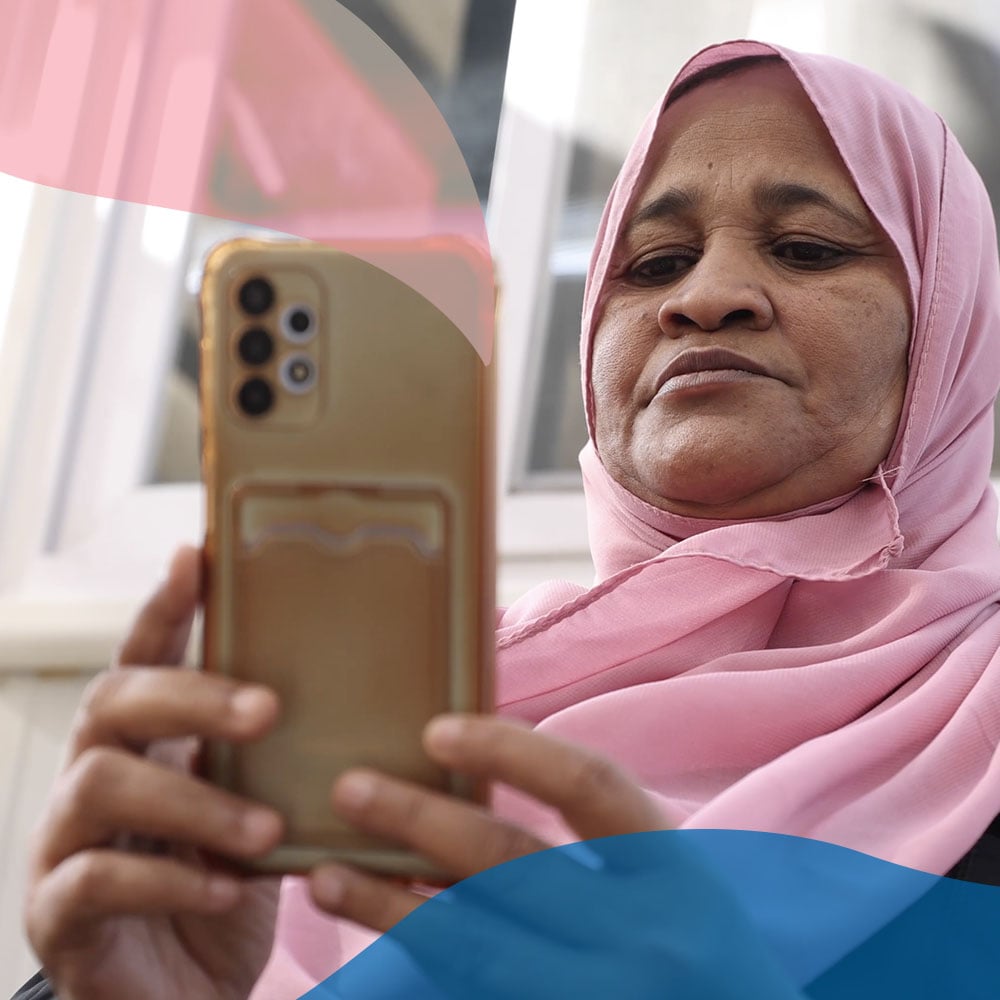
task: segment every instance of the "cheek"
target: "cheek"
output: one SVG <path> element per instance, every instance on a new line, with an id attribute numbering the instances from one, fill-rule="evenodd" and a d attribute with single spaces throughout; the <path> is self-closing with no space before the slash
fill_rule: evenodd
<path id="1" fill-rule="evenodd" d="M 619 424 L 627 404 L 633 401 L 635 390 L 649 354 L 648 346 L 635 331 L 642 329 L 643 318 L 621 309 L 606 314 L 596 333 L 591 360 L 591 381 L 597 426 Z"/>
<path id="2" fill-rule="evenodd" d="M 866 325 L 870 335 L 855 347 L 857 363 L 864 374 L 859 379 L 866 387 L 866 394 L 871 406 L 886 415 L 889 408 L 894 408 L 892 419 L 897 420 L 906 384 L 911 323 L 908 306 L 899 302 L 874 299 L 867 303 Z"/>
<path id="3" fill-rule="evenodd" d="M 596 343 L 592 363 L 591 382 L 594 412 L 593 417 L 595 442 L 598 453 L 605 457 L 619 450 L 624 428 L 625 401 L 622 397 L 622 387 L 626 381 L 625 367 L 619 354 L 610 349 L 606 342 L 598 352 Z"/>
<path id="4" fill-rule="evenodd" d="M 623 398 L 623 388 L 627 383 L 627 368 L 622 355 L 606 348 L 602 352 L 595 351 L 592 365 L 591 380 L 596 422 L 599 426 L 607 423 L 614 413 L 620 409 Z"/>
<path id="5" fill-rule="evenodd" d="M 860 293 L 851 299 L 834 302 L 817 317 L 819 322 L 812 324 L 812 329 L 823 333 L 809 338 L 803 349 L 811 382 L 815 388 L 812 407 L 821 419 L 832 427 L 866 422 L 894 407 L 893 420 L 897 417 L 905 384 L 910 322 L 908 306 L 894 294 L 890 296 Z"/>

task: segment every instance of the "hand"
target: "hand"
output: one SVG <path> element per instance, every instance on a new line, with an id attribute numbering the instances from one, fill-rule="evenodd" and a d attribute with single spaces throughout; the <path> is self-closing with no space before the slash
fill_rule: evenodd
<path id="1" fill-rule="evenodd" d="M 335 810 L 359 828 L 409 846 L 458 879 L 465 879 L 433 901 L 393 882 L 335 865 L 318 867 L 309 878 L 313 898 L 320 907 L 389 934 L 334 977 L 331 987 L 358 991 L 391 981 L 391 994 L 536 998 L 580 996 L 743 998 L 751 995 L 783 1000 L 802 997 L 720 881 L 680 835 L 663 833 L 667 819 L 641 789 L 610 763 L 588 751 L 505 721 L 476 717 L 445 717 L 430 724 L 424 742 L 431 757 L 448 768 L 509 785 L 558 810 L 571 829 L 591 843 L 540 853 L 547 845 L 533 834 L 466 803 L 370 771 L 347 772 L 333 788 Z M 390 938 L 404 948 L 426 978 L 418 981 L 385 943 Z"/>
<path id="2" fill-rule="evenodd" d="M 28 936 L 61 1000 L 147 998 L 151 1000 L 232 1000 L 247 997 L 270 952 L 277 899 L 276 879 L 242 879 L 202 859 L 201 850 L 238 859 L 263 855 L 281 840 L 280 816 L 206 784 L 188 774 L 192 750 L 199 738 L 249 742 L 267 733 L 277 717 L 277 700 L 271 692 L 191 670 L 139 665 L 181 663 L 199 596 L 198 551 L 184 548 L 177 554 L 168 577 L 143 608 L 119 654 L 119 666 L 99 676 L 88 689 L 74 721 L 66 766 L 56 783 L 36 835 L 25 912 Z M 167 762 L 148 751 L 155 741 L 171 741 Z M 141 853 L 138 842 L 162 844 Z"/>

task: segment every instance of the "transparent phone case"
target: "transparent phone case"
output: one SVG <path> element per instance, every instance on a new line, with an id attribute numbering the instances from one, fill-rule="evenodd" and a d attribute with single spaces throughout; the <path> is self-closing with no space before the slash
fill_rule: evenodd
<path id="1" fill-rule="evenodd" d="M 203 288 L 203 458 L 207 491 L 205 668 L 275 688 L 283 704 L 276 732 L 252 745 L 208 744 L 202 764 L 208 778 L 239 794 L 274 805 L 287 819 L 287 841 L 258 867 L 291 872 L 332 856 L 384 870 L 428 874 L 427 866 L 403 850 L 350 829 L 332 814 L 329 791 L 336 776 L 348 766 L 366 765 L 475 801 L 484 801 L 484 788 L 434 766 L 421 749 L 420 734 L 428 719 L 443 711 L 489 711 L 492 685 L 494 563 L 492 457 L 492 374 L 460 331 L 420 295 L 378 268 L 349 254 L 307 244 L 234 241 L 212 252 Z M 490 272 L 465 247 L 442 241 L 431 247 L 439 262 L 488 294 Z M 274 289 L 274 304 L 262 314 L 247 317 L 237 292 L 252 277 L 264 277 Z M 240 354 L 241 338 L 254 326 L 272 335 L 274 350 L 266 361 L 247 365 Z M 251 417 L 241 408 L 245 384 L 255 378 L 273 387 L 269 411 Z M 292 308 L 310 314 L 316 329 L 308 337 L 281 333 Z M 300 365 L 306 392 L 286 380 L 293 365 Z"/>

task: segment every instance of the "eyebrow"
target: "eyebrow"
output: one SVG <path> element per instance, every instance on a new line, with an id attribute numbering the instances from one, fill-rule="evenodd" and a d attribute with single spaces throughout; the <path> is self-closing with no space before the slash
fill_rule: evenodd
<path id="1" fill-rule="evenodd" d="M 669 219 L 693 212 L 697 206 L 697 199 L 691 192 L 675 188 L 670 188 L 637 211 L 632 217 L 625 230 L 630 232 L 645 222 Z"/>
<path id="2" fill-rule="evenodd" d="M 867 232 L 872 229 L 869 220 L 818 189 L 802 184 L 786 182 L 763 182 L 754 190 L 754 202 L 761 212 L 772 215 L 778 215 L 802 206 L 816 206 L 828 210 L 856 228 Z M 627 234 L 646 222 L 665 220 L 693 213 L 697 208 L 699 198 L 691 191 L 675 188 L 671 188 L 642 207 L 633 216 L 626 228 Z"/>
<path id="3" fill-rule="evenodd" d="M 815 205 L 829 211 L 855 227 L 870 232 L 871 225 L 869 220 L 820 190 L 802 184 L 782 182 L 762 183 L 755 191 L 755 202 L 763 212 L 777 215 L 801 206 Z"/>

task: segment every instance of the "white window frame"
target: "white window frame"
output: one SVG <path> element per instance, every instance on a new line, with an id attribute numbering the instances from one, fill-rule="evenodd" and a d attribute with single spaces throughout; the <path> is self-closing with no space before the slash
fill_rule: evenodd
<path id="1" fill-rule="evenodd" d="M 550 287 L 549 272 L 551 240 L 566 191 L 571 147 L 570 127 L 581 75 L 590 0 L 519 0 L 515 12 L 487 221 L 501 292 L 501 305 L 497 340 L 498 376 L 498 546 L 501 558 L 518 561 L 555 557 L 588 563 L 585 513 L 582 490 L 518 490 L 516 486 L 524 441 L 521 408 L 534 398 L 544 340 L 543 321 Z"/>
<path id="2" fill-rule="evenodd" d="M 176 305 L 183 280 L 190 220 L 186 213 L 35 185 L 0 354 L 0 594 L 13 591 L 43 563 L 110 530 L 108 521 L 143 503 L 165 379 L 176 345 Z M 214 88 L 219 79 L 235 0 L 220 0 L 200 8 L 142 0 L 123 29 L 115 7 L 101 4 L 81 13 L 73 0 L 56 0 L 57 31 L 86 27 L 91 57 L 71 67 L 59 82 L 69 91 L 110 90 L 118 94 L 113 121 L 103 120 L 101 104 L 81 104 L 76 128 L 65 144 L 63 163 L 93 162 L 92 136 L 106 135 L 108 146 L 98 171 L 102 191 L 142 191 L 154 183 L 159 162 L 149 151 L 183 141 L 187 148 L 206 151 L 217 105 Z M 193 195 L 200 189 L 207 158 L 203 154 L 183 161 L 184 175 L 171 175 L 172 186 L 185 185 Z M 102 44 L 130 30 L 131 57 L 123 62 L 102 59 Z M 186 525 L 149 524 L 151 536 L 191 535 Z M 186 97 L 195 80 L 204 98 L 193 121 Z M 38 125 L 29 118 L 20 123 L 27 144 Z M 2 135 L 6 148 L 17 149 L 18 133 Z M 45 91 L 53 74 L 47 66 L 37 86 Z M 61 181 L 60 162 L 50 164 L 52 182 Z M 190 58 L 170 61 L 182 49 Z M 137 330 L 136 315 L 147 317 Z"/>

